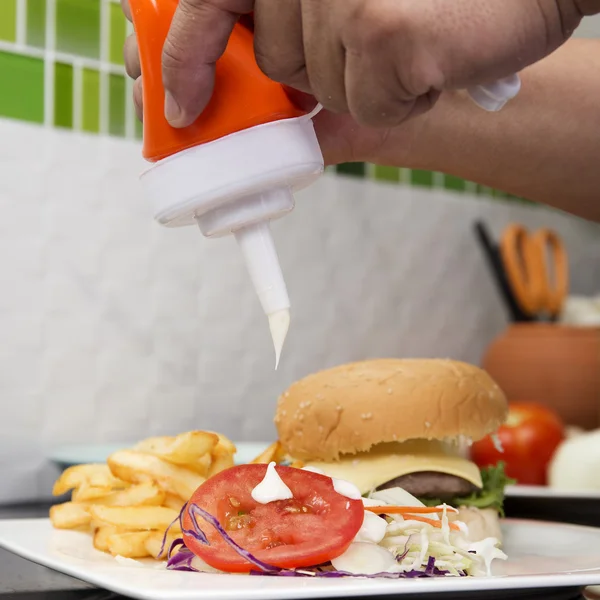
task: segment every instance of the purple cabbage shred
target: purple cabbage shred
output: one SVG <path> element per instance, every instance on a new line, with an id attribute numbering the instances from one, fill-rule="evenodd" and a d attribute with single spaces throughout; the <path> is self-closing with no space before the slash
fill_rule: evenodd
<path id="1" fill-rule="evenodd" d="M 447 576 L 449 572 L 435 567 L 435 557 L 429 557 L 425 570 L 414 570 L 395 573 L 357 574 L 334 570 L 324 570 L 320 566 L 306 569 L 283 569 L 267 563 L 257 558 L 237 544 L 225 530 L 214 516 L 195 504 L 189 504 L 189 512 L 192 519 L 193 530 L 184 530 L 183 525 L 183 514 L 188 505 L 183 507 L 177 519 L 173 521 L 165 533 L 159 556 L 163 553 L 169 529 L 179 520 L 182 532 L 203 544 L 210 545 L 207 537 L 198 524 L 198 518 L 202 519 L 214 528 L 228 545 L 240 556 L 257 568 L 248 573 L 253 576 L 313 577 L 322 578 L 341 578 L 345 577 L 356 578 L 405 579 L 427 578 Z M 186 547 L 183 538 L 177 538 L 171 545 L 167 554 L 168 558 L 167 569 L 176 571 L 201 572 L 193 566 L 194 553 Z M 459 572 L 459 576 L 466 576 L 465 572 Z M 402 560 L 406 554 L 406 552 L 398 558 Z"/>

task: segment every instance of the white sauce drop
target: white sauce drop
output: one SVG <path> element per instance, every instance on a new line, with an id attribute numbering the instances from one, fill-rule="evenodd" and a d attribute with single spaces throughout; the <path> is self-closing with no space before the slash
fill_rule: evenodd
<path id="1" fill-rule="evenodd" d="M 475 552 L 483 558 L 485 564 L 487 577 L 492 575 L 491 568 L 491 564 L 494 559 L 506 560 L 507 558 L 506 554 L 497 547 L 498 539 L 490 537 L 470 545 L 469 550 Z"/>
<path id="2" fill-rule="evenodd" d="M 269 326 L 274 346 L 276 359 L 275 368 L 277 370 L 285 340 L 289 329 L 290 321 L 290 313 L 288 309 L 284 309 L 268 315 Z"/>
<path id="3" fill-rule="evenodd" d="M 355 542 L 367 542 L 377 544 L 382 541 L 385 536 L 387 528 L 387 522 L 386 520 L 371 512 L 365 510 L 363 524 L 353 540 Z"/>
<path id="4" fill-rule="evenodd" d="M 504 453 L 504 449 L 502 445 L 501 441 L 498 435 L 493 433 L 490 437 L 495 448 L 499 453 Z"/>
<path id="5" fill-rule="evenodd" d="M 358 500 L 362 498 L 361 494 L 359 490 L 353 483 L 340 479 L 332 478 L 334 490 L 341 495 L 351 499 Z"/>
<path id="6" fill-rule="evenodd" d="M 275 468 L 276 462 L 271 462 L 268 466 L 263 480 L 252 490 L 251 495 L 254 500 L 260 504 L 267 504 L 271 502 L 293 498 L 293 493 L 280 477 Z"/>
<path id="7" fill-rule="evenodd" d="M 335 569 L 355 574 L 375 574 L 390 571 L 398 571 L 398 566 L 394 557 L 390 551 L 378 545 L 365 542 L 353 542 L 343 554 L 336 558 L 332 559 L 331 563 Z"/>

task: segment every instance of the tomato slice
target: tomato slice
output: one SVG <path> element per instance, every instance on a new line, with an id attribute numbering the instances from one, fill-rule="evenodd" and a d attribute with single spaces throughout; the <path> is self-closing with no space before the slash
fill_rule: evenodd
<path id="1" fill-rule="evenodd" d="M 265 464 L 249 464 L 230 468 L 209 479 L 197 489 L 190 501 L 214 516 L 234 541 L 258 559 L 281 568 L 295 568 L 319 565 L 341 555 L 347 548 L 361 527 L 364 519 L 364 506 L 360 500 L 352 500 L 336 492 L 331 478 L 318 474 L 291 467 L 277 466 L 276 471 L 295 496 L 289 500 L 280 500 L 260 505 L 251 496 L 252 489 L 264 479 L 267 468 Z M 196 521 L 210 542 L 208 546 L 184 534 L 185 545 L 210 566 L 227 572 L 247 572 L 255 568 L 226 543 L 221 535 L 208 523 L 199 516 Z M 184 513 L 183 523 L 186 530 L 193 530 L 192 518 L 187 509 Z"/>

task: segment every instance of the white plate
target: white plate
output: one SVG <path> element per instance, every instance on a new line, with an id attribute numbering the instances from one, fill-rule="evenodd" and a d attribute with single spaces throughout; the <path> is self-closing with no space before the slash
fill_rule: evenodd
<path id="1" fill-rule="evenodd" d="M 26 520 L 0 521 L 0 546 L 32 561 L 125 596 L 145 600 L 279 600 L 414 594 L 430 592 L 455 592 L 576 587 L 600 584 L 600 529 L 529 521 L 508 520 L 504 523 L 505 549 L 510 558 L 508 562 L 496 564 L 495 576 L 488 578 L 444 578 L 409 580 L 338 579 L 330 580 L 298 578 L 257 577 L 240 575 L 220 575 L 167 571 L 151 560 L 125 566 L 107 555 L 93 549 L 90 536 L 80 532 L 54 530 L 47 519 Z"/>
<path id="2" fill-rule="evenodd" d="M 78 464 L 89 463 L 101 463 L 105 462 L 109 455 L 121 449 L 134 447 L 135 443 L 129 442 L 117 443 L 95 445 L 74 445 L 57 448 L 49 453 L 49 458 L 61 467 L 67 467 Z M 270 442 L 236 442 L 237 452 L 235 456 L 235 460 L 236 464 L 243 464 L 251 461 L 269 446 Z"/>
<path id="3" fill-rule="evenodd" d="M 536 486 L 516 485 L 506 487 L 506 496 L 512 498 L 528 498 L 549 499 L 547 500 L 558 499 L 585 500 L 600 500 L 600 491 L 590 490 L 565 490 L 542 486 Z"/>

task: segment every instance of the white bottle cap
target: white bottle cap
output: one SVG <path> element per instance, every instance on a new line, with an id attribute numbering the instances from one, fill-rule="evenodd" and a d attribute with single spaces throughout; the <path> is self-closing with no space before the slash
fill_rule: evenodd
<path id="1" fill-rule="evenodd" d="M 233 233 L 237 240 L 262 307 L 269 318 L 278 361 L 289 322 L 290 301 L 269 226 L 269 222 L 286 214 L 294 208 L 293 192 L 305 187 L 314 181 L 324 170 L 324 161 L 311 120 L 318 108 L 310 114 L 297 118 L 281 120 L 240 131 L 214 141 L 182 151 L 152 165 L 141 177 L 143 187 L 154 203 L 155 220 L 166 226 L 198 225 L 206 237 L 218 237 Z"/>
<path id="2" fill-rule="evenodd" d="M 502 109 L 508 101 L 514 98 L 519 92 L 521 88 L 521 81 L 518 75 L 514 75 L 504 78 L 487 85 L 474 86 L 467 89 L 470 96 L 476 104 L 485 110 L 492 112 L 496 112 Z"/>

